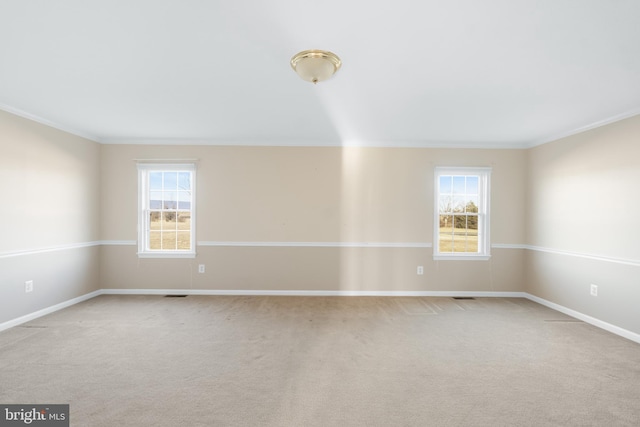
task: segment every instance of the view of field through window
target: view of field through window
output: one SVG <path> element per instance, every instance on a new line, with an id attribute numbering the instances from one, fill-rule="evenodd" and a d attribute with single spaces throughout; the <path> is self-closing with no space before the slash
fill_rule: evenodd
<path id="1" fill-rule="evenodd" d="M 439 225 L 438 248 L 441 253 L 478 253 L 478 224 L 479 218 L 478 214 L 479 192 L 479 176 L 457 175 L 441 175 L 438 182 Z"/>
<path id="2" fill-rule="evenodd" d="M 188 171 L 151 171 L 149 177 L 148 246 L 150 250 L 190 250 L 192 246 L 191 229 L 192 183 L 192 174 Z"/>

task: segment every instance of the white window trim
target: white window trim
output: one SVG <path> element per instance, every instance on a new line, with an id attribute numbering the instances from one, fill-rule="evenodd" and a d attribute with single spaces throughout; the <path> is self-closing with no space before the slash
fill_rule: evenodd
<path id="1" fill-rule="evenodd" d="M 138 250 L 137 254 L 139 258 L 196 258 L 196 252 L 196 167 L 195 163 L 138 163 L 138 220 L 137 224 L 138 246 Z M 187 251 L 183 250 L 179 251 L 152 251 L 147 249 L 146 242 L 146 231 L 148 219 L 146 213 L 148 209 L 144 202 L 148 198 L 145 194 L 147 190 L 146 186 L 148 183 L 145 175 L 150 171 L 188 171 L 192 172 L 192 176 L 191 189 L 192 193 L 191 206 L 191 250 Z"/>
<path id="2" fill-rule="evenodd" d="M 492 168 L 488 167 L 436 167 L 434 171 L 434 203 L 433 260 L 473 260 L 477 261 L 488 260 L 491 258 L 490 229 L 490 194 L 491 190 L 490 181 Z M 439 253 L 439 177 L 442 175 L 476 175 L 480 176 L 479 200 L 478 231 L 478 243 L 479 253 Z"/>

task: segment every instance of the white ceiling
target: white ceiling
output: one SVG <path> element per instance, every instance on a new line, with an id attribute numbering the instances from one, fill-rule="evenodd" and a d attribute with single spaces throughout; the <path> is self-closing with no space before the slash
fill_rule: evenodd
<path id="1" fill-rule="evenodd" d="M 640 112 L 640 1 L 636 0 L 399 0 L 389 1 L 217 0 L 0 0 L 0 107 L 104 143 L 248 144 L 253 145 L 342 145 L 493 147 L 529 147 Z M 343 61 L 342 69 L 331 79 L 315 86 L 298 78 L 288 65 L 292 55 L 307 48 L 333 50 Z"/>

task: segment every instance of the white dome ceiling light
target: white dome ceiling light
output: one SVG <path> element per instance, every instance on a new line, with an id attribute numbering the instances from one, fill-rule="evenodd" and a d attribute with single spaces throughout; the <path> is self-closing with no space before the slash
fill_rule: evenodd
<path id="1" fill-rule="evenodd" d="M 332 52 L 321 50 L 305 50 L 293 56 L 290 61 L 291 66 L 302 79 L 314 83 L 325 80 L 333 76 L 341 66 L 341 61 L 339 57 Z"/>

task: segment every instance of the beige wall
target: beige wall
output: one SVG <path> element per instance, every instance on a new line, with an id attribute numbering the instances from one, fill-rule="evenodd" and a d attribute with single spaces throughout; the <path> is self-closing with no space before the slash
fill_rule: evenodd
<path id="1" fill-rule="evenodd" d="M 135 159 L 197 158 L 197 239 L 200 243 L 197 260 L 138 260 L 133 246 L 113 245 L 103 248 L 102 278 L 104 288 L 162 288 L 306 290 L 422 290 L 521 291 L 521 269 L 523 254 L 518 249 L 494 249 L 493 260 L 486 262 L 433 262 L 431 248 L 414 248 L 414 244 L 431 244 L 433 239 L 433 171 L 435 166 L 492 166 L 492 235 L 494 243 L 515 244 L 523 241 L 525 151 L 518 150 L 466 150 L 444 149 L 304 147 L 250 147 L 102 145 L 102 239 L 109 241 L 136 241 L 137 177 Z M 395 245 L 399 247 L 368 248 L 317 247 L 318 242 Z M 222 242 L 257 244 L 249 247 L 211 247 Z M 205 264 L 208 270 L 203 276 L 195 272 L 197 264 Z M 417 265 L 425 266 L 425 276 L 416 276 Z M 303 247 L 279 247 L 283 243 L 310 245 Z"/>
<path id="2" fill-rule="evenodd" d="M 99 247 L 90 245 L 99 239 L 99 226 L 100 220 L 99 201 L 100 183 L 99 179 L 100 153 L 98 144 L 0 110 L 0 192 L 3 207 L 0 211 L 0 323 L 54 305 L 99 289 Z M 26 295 L 24 284 L 26 280 L 34 280 L 34 291 Z M 81 246 L 71 249 L 63 249 L 69 246 Z"/>
<path id="3" fill-rule="evenodd" d="M 526 242 L 538 249 L 526 256 L 526 292 L 636 333 L 640 333 L 640 312 L 635 302 L 640 301 L 640 243 L 640 222 L 637 218 L 640 211 L 639 183 L 640 179 L 640 115 L 531 149 L 528 153 Z M 598 285 L 598 297 L 590 296 L 591 283 Z"/>

